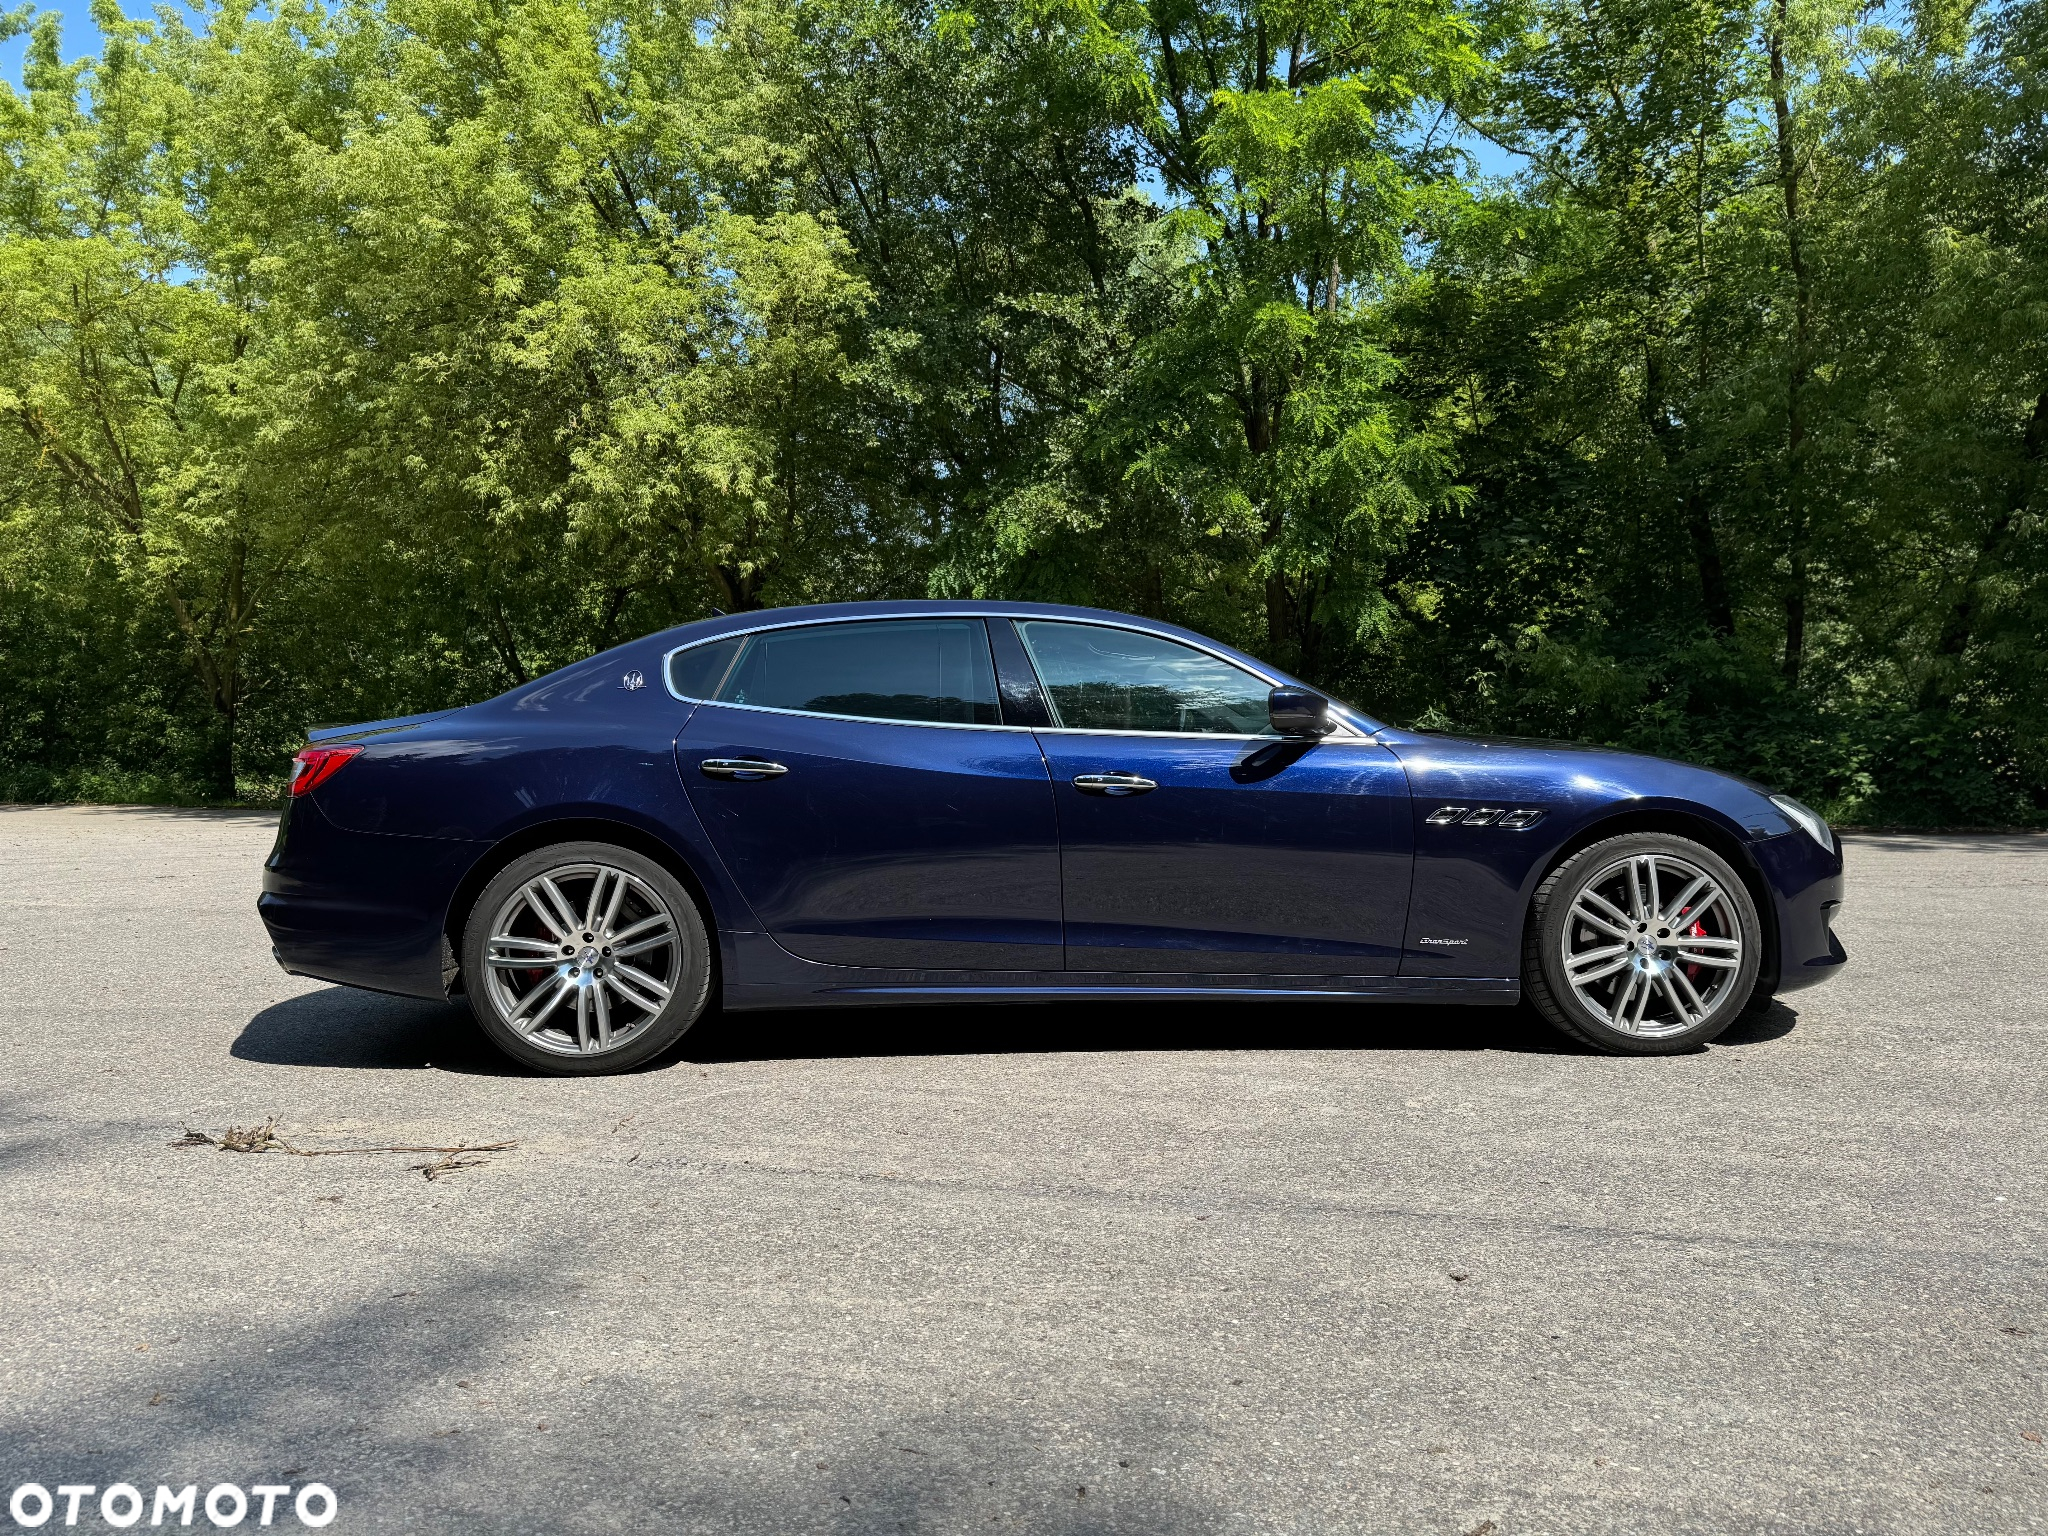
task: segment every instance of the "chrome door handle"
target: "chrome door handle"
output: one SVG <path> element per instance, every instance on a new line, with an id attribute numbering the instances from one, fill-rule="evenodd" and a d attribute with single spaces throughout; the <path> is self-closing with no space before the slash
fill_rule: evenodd
<path id="1" fill-rule="evenodd" d="M 734 758 L 713 758 L 700 761 L 700 771 L 711 777 L 729 780 L 759 780 L 783 775 L 789 770 L 782 764 L 765 760 Z"/>
<path id="2" fill-rule="evenodd" d="M 1112 772 L 1077 775 L 1072 781 L 1074 787 L 1084 793 L 1118 797 L 1145 793 L 1157 788 L 1157 782 L 1133 773 Z"/>

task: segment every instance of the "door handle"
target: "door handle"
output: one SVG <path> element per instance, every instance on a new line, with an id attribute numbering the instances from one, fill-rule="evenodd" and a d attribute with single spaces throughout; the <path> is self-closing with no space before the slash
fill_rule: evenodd
<path id="1" fill-rule="evenodd" d="M 1136 774 L 1121 772 L 1078 774 L 1072 781 L 1075 788 L 1083 793 L 1119 797 L 1145 793 L 1157 788 L 1156 782 Z"/>
<path id="2" fill-rule="evenodd" d="M 711 758 L 700 761 L 699 768 L 707 776 L 729 780 L 758 780 L 776 777 L 787 773 L 787 768 L 779 763 L 765 760 L 738 758 Z"/>

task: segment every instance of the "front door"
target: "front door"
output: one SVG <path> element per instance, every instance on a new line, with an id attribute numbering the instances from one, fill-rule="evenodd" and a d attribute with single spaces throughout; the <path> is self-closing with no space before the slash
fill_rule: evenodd
<path id="1" fill-rule="evenodd" d="M 986 627 L 979 617 L 844 622 L 766 630 L 739 642 L 712 641 L 701 664 L 685 651 L 670 672 L 704 697 L 677 740 L 678 763 L 687 792 L 736 885 L 774 940 L 798 957 L 839 965 L 927 970 L 1057 970 L 1061 964 L 1059 873 L 1052 795 L 1043 758 L 1029 728 L 1002 724 Z"/>
<path id="2" fill-rule="evenodd" d="M 1039 733 L 1051 774 L 1060 827 L 1068 971 L 1386 976 L 1398 968 L 1412 873 L 1412 831 L 1405 776 L 1393 753 L 1362 737 L 1282 740 L 1269 728 L 1265 682 L 1226 660 L 1161 637 L 1108 626 L 1027 619 L 1016 621 L 1056 722 Z"/>

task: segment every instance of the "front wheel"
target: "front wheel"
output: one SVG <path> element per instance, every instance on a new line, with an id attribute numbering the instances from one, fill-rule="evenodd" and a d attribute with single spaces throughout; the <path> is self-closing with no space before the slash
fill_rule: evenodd
<path id="1" fill-rule="evenodd" d="M 710 993 L 711 965 L 708 931 L 695 902 L 667 869 L 634 851 L 605 843 L 562 843 L 515 859 L 490 882 L 472 910 L 464 935 L 462 962 L 466 992 L 482 1029 L 502 1051 L 529 1066 L 556 1075 L 593 1075 L 627 1070 L 654 1058 L 680 1038 L 704 1012 Z"/>
<path id="2" fill-rule="evenodd" d="M 1535 895 L 1524 944 L 1524 990 L 1548 1023 L 1584 1043 L 1618 1054 L 1669 1054 L 1693 1048 L 1715 1038 L 1741 1015 L 1755 991 L 1763 947 L 1759 916 L 1746 886 L 1723 858 L 1701 844 L 1672 834 L 1642 833 L 1615 837 L 1583 849 L 1546 877 Z"/>

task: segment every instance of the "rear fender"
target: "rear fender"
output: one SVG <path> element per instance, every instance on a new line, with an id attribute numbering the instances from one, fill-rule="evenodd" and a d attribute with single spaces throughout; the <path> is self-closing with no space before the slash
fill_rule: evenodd
<path id="1" fill-rule="evenodd" d="M 558 807 L 502 835 L 464 874 L 448 902 L 443 925 L 450 956 L 459 953 L 462 935 L 478 897 L 496 874 L 525 853 L 557 843 L 587 841 L 606 842 L 637 851 L 665 867 L 695 897 L 719 939 L 721 977 L 734 974 L 740 961 L 734 944 L 734 933 L 758 931 L 750 909 L 727 879 L 686 802 L 681 813 L 692 818 L 685 836 L 677 839 L 675 823 L 660 824 L 613 806 Z M 450 994 L 460 990 L 459 973 L 449 979 Z"/>

